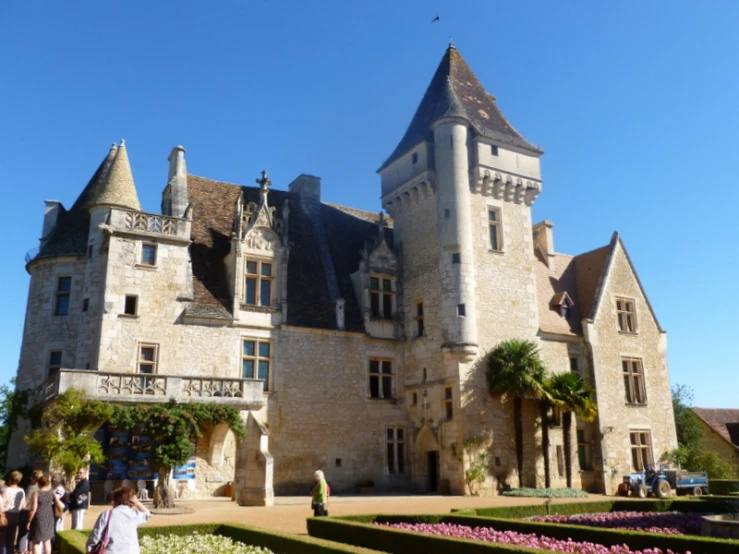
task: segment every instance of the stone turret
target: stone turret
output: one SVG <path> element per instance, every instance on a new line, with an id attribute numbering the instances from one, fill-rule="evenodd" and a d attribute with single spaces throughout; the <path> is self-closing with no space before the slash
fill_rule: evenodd
<path id="1" fill-rule="evenodd" d="M 141 211 L 141 206 L 139 202 L 124 141 L 123 139 L 120 145 L 115 151 L 111 149 L 112 158 L 108 172 L 101 181 L 100 186 L 95 192 L 95 196 L 88 201 L 90 208 L 101 206 L 112 206 Z"/>

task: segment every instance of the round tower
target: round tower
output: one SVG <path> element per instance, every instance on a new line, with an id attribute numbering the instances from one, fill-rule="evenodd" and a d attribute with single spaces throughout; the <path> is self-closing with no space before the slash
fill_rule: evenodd
<path id="1" fill-rule="evenodd" d="M 468 141 L 468 122 L 460 118 L 445 118 L 435 122 L 432 128 L 434 136 L 434 156 L 436 168 L 437 215 L 438 243 L 440 249 L 439 268 L 441 278 L 443 323 L 447 340 L 443 347 L 445 353 L 457 355 L 464 361 L 473 359 L 478 352 L 476 317 L 475 284 L 472 239 L 472 220 L 469 178 Z"/>

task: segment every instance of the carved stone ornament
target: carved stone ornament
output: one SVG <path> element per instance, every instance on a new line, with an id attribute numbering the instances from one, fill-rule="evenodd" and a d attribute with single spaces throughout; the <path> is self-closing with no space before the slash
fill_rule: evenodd
<path id="1" fill-rule="evenodd" d="M 254 228 L 249 231 L 244 241 L 246 247 L 252 249 L 261 250 L 271 252 L 275 250 L 276 244 L 278 241 L 278 237 L 272 232 L 264 228 Z"/>

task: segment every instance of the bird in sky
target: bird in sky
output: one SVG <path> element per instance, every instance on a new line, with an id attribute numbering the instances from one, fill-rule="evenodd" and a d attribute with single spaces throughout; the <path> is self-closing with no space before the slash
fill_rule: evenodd
<path id="1" fill-rule="evenodd" d="M 440 18 L 438 14 L 437 15 L 434 19 L 433 18 L 431 22 L 434 23 L 432 22 L 440 21 Z"/>

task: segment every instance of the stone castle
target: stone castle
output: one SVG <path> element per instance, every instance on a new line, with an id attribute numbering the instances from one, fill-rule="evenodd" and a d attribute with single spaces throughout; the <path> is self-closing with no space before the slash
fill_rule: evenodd
<path id="1" fill-rule="evenodd" d="M 266 172 L 251 188 L 187 174 L 184 147 L 172 149 L 160 215 L 141 211 L 125 144 L 114 145 L 71 208 L 47 200 L 39 251 L 26 262 L 31 278 L 17 383 L 18 389 L 35 389 L 44 403 L 73 386 L 93 397 L 118 402 L 217 402 L 239 407 L 247 426 L 247 438 L 237 441 L 226 426 L 210 429 L 198 440 L 193 495 L 219 494 L 226 481 L 233 481 L 239 504 L 270 505 L 274 494 L 306 493 L 315 469 L 323 469 L 335 491 L 350 490 L 371 480 L 377 490 L 465 492 L 464 473 L 467 462 L 455 446 L 472 437 L 484 440 L 491 463 L 485 489 L 491 492 L 518 481 L 511 404 L 487 393 L 483 356 L 501 341 L 512 338 L 535 340 L 550 372 L 579 372 L 595 390 L 599 413 L 596 422 L 572 425 L 574 484 L 594 492 L 613 493 L 623 474 L 643 467 L 677 445 L 666 357 L 666 338 L 618 233 L 599 249 L 574 256 L 555 252 L 552 222 L 531 223 L 531 206 L 541 192 L 540 151 L 512 127 L 453 45 L 447 50 L 403 138 L 380 169 L 382 206 L 390 217 L 323 202 L 320 178 L 302 174 L 284 190 L 271 189 Z M 523 483 L 542 487 L 544 477 L 539 405 L 525 401 Z M 553 486 L 565 486 L 563 432 L 554 413 L 549 452 Z M 11 441 L 11 466 L 29 461 L 21 427 Z"/>

